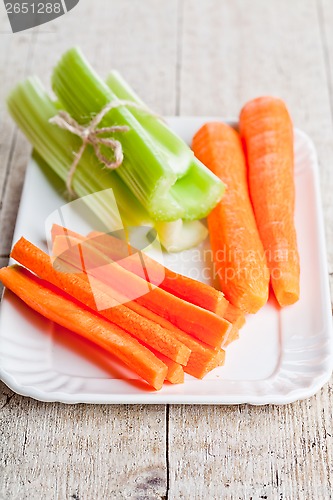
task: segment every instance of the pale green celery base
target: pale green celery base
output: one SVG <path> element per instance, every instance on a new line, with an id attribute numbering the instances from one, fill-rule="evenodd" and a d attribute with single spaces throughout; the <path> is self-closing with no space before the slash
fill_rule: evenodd
<path id="1" fill-rule="evenodd" d="M 208 231 L 205 225 L 199 221 L 187 221 L 180 220 L 172 222 L 158 222 L 154 225 L 159 235 L 161 243 L 163 239 L 163 246 L 170 252 L 177 252 L 186 250 L 196 246 L 206 239 L 208 235 Z"/>

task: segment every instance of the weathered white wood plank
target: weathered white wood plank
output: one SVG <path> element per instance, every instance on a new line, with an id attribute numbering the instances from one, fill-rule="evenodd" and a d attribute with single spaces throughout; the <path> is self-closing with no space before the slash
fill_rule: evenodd
<path id="1" fill-rule="evenodd" d="M 1 455 L 4 466 L 0 492 L 0 498 L 13 499 L 33 499 L 46 498 L 65 499 L 73 498 L 101 500 L 108 498 L 122 498 L 137 497 L 160 498 L 165 495 L 165 470 L 156 460 L 156 456 L 164 456 L 164 415 L 159 406 L 134 406 L 70 405 L 42 403 L 15 395 L 5 387 L 3 387 L 0 403 L 2 423 L 1 438 Z"/>
<path id="2" fill-rule="evenodd" d="M 8 161 L 6 182 L 4 191 L 1 202 L 0 217 L 0 232 L 1 236 L 0 243 L 0 255 L 6 255 L 10 253 L 18 208 L 21 196 L 27 162 L 31 152 L 31 147 L 19 130 L 15 129 L 12 144 L 12 149 L 10 157 Z"/>
<path id="3" fill-rule="evenodd" d="M 0 390 L 4 406 L 0 413 L 2 433 L 0 439 L 2 475 L 0 498 L 13 499 L 35 499 L 43 497 L 52 499 L 73 498 L 101 500 L 107 498 L 160 498 L 166 495 L 167 482 L 166 461 L 166 412 L 164 406 L 71 406 L 41 403 L 16 395 L 10 400 L 11 391 L 2 384 Z M 147 103 L 162 113 L 171 114 L 175 112 L 177 0 L 166 2 L 150 0 L 143 2 L 136 0 L 91 2 L 82 0 L 72 12 L 48 25 L 35 38 L 29 72 L 38 73 L 44 82 L 48 81 L 51 69 L 63 50 L 75 44 L 79 45 L 103 75 L 116 66 L 134 86 Z M 9 252 L 19 196 L 29 149 L 19 134 L 14 144 L 11 138 L 12 158 L 7 178 L 0 223 L 2 253 Z M 12 45 L 6 76 L 6 85 L 8 89 L 24 76 L 25 72 L 18 72 L 19 62 L 27 59 L 27 49 L 22 41 Z M 8 156 L 0 152 L 1 172 L 8 164 Z M 8 116 L 4 111 L 5 121 L 14 129 Z"/>
<path id="4" fill-rule="evenodd" d="M 172 418 L 170 422 L 171 449 L 173 450 L 170 467 L 170 498 L 189 498 L 198 499 L 205 498 L 233 500 L 237 498 L 298 499 L 307 500 L 311 498 L 328 499 L 332 491 L 331 474 L 332 441 L 331 400 L 326 389 L 316 398 L 286 406 L 253 407 L 249 406 L 229 407 L 172 407 Z"/>
<path id="5" fill-rule="evenodd" d="M 0 57 L 1 76 L 0 97 L 0 153 L 1 157 L 0 176 L 0 198 L 3 196 L 8 178 L 8 169 L 10 165 L 16 138 L 16 132 L 15 127 L 6 110 L 5 103 L 5 99 L 9 92 L 15 80 L 22 79 L 26 74 L 29 68 L 29 63 L 31 56 L 34 34 L 18 34 L 14 39 L 12 35 L 0 33 L 1 46 Z M 1 26 L 6 27 L 3 16 L 0 17 Z M 10 57 L 15 53 L 19 53 L 21 57 Z"/>
<path id="6" fill-rule="evenodd" d="M 128 81 L 148 104 L 162 114 L 171 114 L 175 113 L 177 38 L 176 34 L 177 22 L 177 0 L 165 2 L 161 0 L 138 0 L 106 1 L 100 0 L 92 7 L 90 2 L 81 0 L 80 4 L 65 16 L 56 20 L 52 24 L 55 33 L 39 33 L 36 45 L 32 71 L 39 74 L 45 85 L 49 87 L 51 70 L 65 50 L 73 46 L 78 45 L 99 73 L 105 78 L 112 68 L 120 71 Z"/>
<path id="7" fill-rule="evenodd" d="M 306 131 L 315 141 L 320 161 L 323 202 L 325 211 L 330 265 L 333 265 L 332 211 L 333 153 L 332 128 L 326 70 L 321 40 L 316 1 L 273 1 L 253 0 L 250 7 L 245 1 L 223 2 L 216 0 L 184 0 L 182 14 L 179 108 L 182 114 L 237 116 L 243 103 L 255 96 L 274 93 L 286 100 L 297 127 Z M 332 385 L 327 385 L 315 398 L 284 407 L 190 407 L 171 406 L 169 425 L 170 498 L 276 499 L 293 498 L 307 499 L 312 498 L 325 499 L 330 497 L 332 490 L 332 426 L 330 417 L 332 404 Z"/>

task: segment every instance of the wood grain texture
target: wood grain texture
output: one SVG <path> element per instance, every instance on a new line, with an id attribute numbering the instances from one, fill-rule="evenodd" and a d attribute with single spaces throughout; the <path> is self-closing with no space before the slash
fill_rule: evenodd
<path id="1" fill-rule="evenodd" d="M 316 398 L 286 406 L 274 406 L 256 407 L 245 405 L 237 407 L 173 407 L 173 417 L 170 421 L 170 435 L 172 439 L 171 473 L 170 484 L 171 498 L 222 498 L 227 500 L 242 499 L 298 499 L 307 500 L 311 498 L 328 499 L 332 490 L 330 457 L 332 457 L 331 411 L 330 400 L 331 396 L 326 389 Z M 193 476 L 193 466 L 197 472 Z M 186 446 L 186 452 L 181 452 Z"/>
<path id="2" fill-rule="evenodd" d="M 9 196 L 7 188 L 10 184 L 11 170 L 14 172 L 15 168 L 15 161 L 19 156 L 19 168 L 16 175 L 16 181 L 22 182 L 26 162 L 30 149 L 23 149 L 24 141 L 18 141 L 18 132 L 7 112 L 4 101 L 15 81 L 24 78 L 28 73 L 32 55 L 33 43 L 37 31 L 33 30 L 28 33 L 21 33 L 14 36 L 8 33 L 9 25 L 3 5 L 1 5 L 0 18 L 0 35 L 1 41 L 0 62 L 1 74 L 0 99 L 0 156 L 1 160 L 0 175 L 0 256 L 9 252 L 9 242 L 11 238 L 17 210 L 17 205 L 20 194 L 20 186 L 15 186 L 14 192 L 11 185 L 9 189 L 15 199 L 10 198 L 10 206 L 11 218 L 7 217 L 6 223 L 4 228 L 4 210 L 5 202 L 4 198 Z M 19 55 L 16 57 L 11 57 L 15 51 Z M 22 158 L 23 160 L 23 172 L 22 169 Z"/>
<path id="3" fill-rule="evenodd" d="M 3 387 L 1 403 L 2 429 L 1 439 L 2 445 L 1 455 L 4 466 L 2 478 L 2 494 L 0 498 L 7 499 L 38 499 L 42 498 L 69 499 L 73 498 L 102 500 L 108 498 L 160 498 L 165 495 L 165 468 L 157 457 L 164 456 L 165 438 L 160 429 L 164 429 L 164 413 L 159 406 L 136 406 L 70 405 L 41 403 L 28 398 L 22 398 Z"/>
<path id="4" fill-rule="evenodd" d="M 333 272 L 332 196 L 333 184 L 332 72 L 333 64 L 332 6 L 330 0 L 251 0 L 251 8 L 246 0 L 169 0 L 81 0 L 78 6 L 65 16 L 37 30 L 12 36 L 2 32 L 10 29 L 0 5 L 0 40 L 5 50 L 0 52 L 0 63 L 3 76 L 0 92 L 0 247 L 0 266 L 5 264 L 9 250 L 24 173 L 30 149 L 5 112 L 2 100 L 15 82 L 31 72 L 37 73 L 47 85 L 51 69 L 62 50 L 78 43 L 101 74 L 106 75 L 111 65 L 119 69 L 149 105 L 161 113 L 221 115 L 235 118 L 245 100 L 260 94 L 277 94 L 286 100 L 296 124 L 313 138 L 319 155 L 323 201 L 325 213 L 330 271 Z M 231 499 L 329 499 L 332 493 L 333 430 L 332 425 L 332 385 L 328 383 L 316 397 L 287 406 L 252 407 L 245 405 L 232 407 L 194 406 L 108 406 L 47 404 L 14 395 L 3 383 L 0 387 L 0 442 L 1 472 L 0 499 L 101 499 L 110 498 Z"/>

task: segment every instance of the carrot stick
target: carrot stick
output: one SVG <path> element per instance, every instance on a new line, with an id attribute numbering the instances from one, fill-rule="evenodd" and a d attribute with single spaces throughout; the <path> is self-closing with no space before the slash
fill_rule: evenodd
<path id="1" fill-rule="evenodd" d="M 231 343 L 239 338 L 239 330 L 244 326 L 245 322 L 245 317 L 241 310 L 233 305 L 234 304 L 229 303 L 227 308 L 224 314 L 225 319 L 226 319 L 232 324 L 232 328 L 227 339 L 226 340 L 223 345 L 223 348 L 225 348 Z"/>
<path id="2" fill-rule="evenodd" d="M 50 288 L 47 283 L 20 266 L 13 266 L 0 269 L 0 281 L 30 307 L 48 319 L 70 330 L 102 347 L 123 362 L 157 390 L 161 389 L 168 370 L 165 364 L 152 353 L 118 326 L 110 323 L 102 318 L 78 305 L 64 296 L 60 295 Z"/>
<path id="3" fill-rule="evenodd" d="M 208 310 L 211 304 L 212 309 L 218 310 L 220 314 L 223 313 L 223 317 L 232 324 L 232 328 L 228 336 L 223 343 L 223 347 L 227 347 L 230 343 L 239 338 L 239 330 L 245 323 L 245 319 L 244 315 L 240 309 L 234 306 L 225 299 L 222 294 L 212 287 L 201 283 L 204 287 L 199 287 L 198 301 L 205 305 Z M 132 247 L 125 241 L 117 238 L 109 234 L 93 231 L 88 234 L 87 238 L 90 243 L 95 246 L 112 259 L 117 261 L 122 266 L 136 274 L 140 272 L 137 265 L 141 264 L 136 260 L 130 258 L 131 252 L 138 251 Z M 184 290 L 188 285 L 188 281 L 193 282 L 193 287 L 188 287 L 188 291 L 193 290 L 198 282 L 169 270 L 168 268 L 164 268 L 165 273 L 167 274 L 171 284 L 175 284 L 177 280 L 180 291 Z M 66 235 L 75 237 L 84 241 L 85 237 L 75 232 L 54 224 L 52 228 L 52 238 L 54 242 L 57 236 Z M 154 265 L 163 266 L 146 255 L 142 254 L 145 264 L 149 270 L 148 273 L 150 281 L 154 282 Z M 199 299 L 201 294 L 207 292 L 208 296 L 213 291 L 220 295 L 211 294 L 211 300 L 205 301 Z M 176 296 L 182 295 L 185 299 L 185 292 L 188 297 L 188 301 L 194 303 L 192 299 L 193 295 L 183 291 Z M 164 286 L 166 277 L 160 286 L 166 290 L 169 286 Z M 126 258 L 126 265 L 120 260 Z M 66 252 L 67 243 L 62 249 Z M 59 246 L 56 253 L 61 253 Z M 156 322 L 156 317 L 152 320 Z"/>
<path id="4" fill-rule="evenodd" d="M 164 267 L 165 279 L 159 286 L 165 290 L 169 291 L 189 302 L 199 305 L 209 310 L 213 310 L 233 325 L 232 329 L 227 339 L 223 345 L 225 347 L 235 340 L 239 339 L 239 334 L 238 330 L 245 324 L 245 317 L 242 311 L 226 300 L 222 293 L 210 286 L 174 272 Z M 136 259 L 131 258 L 131 253 L 137 251 L 125 241 L 108 234 L 95 231 L 88 233 L 87 239 L 104 253 L 112 259 L 117 261 L 120 265 L 136 274 L 140 272 L 141 263 Z M 156 266 L 163 268 L 161 264 L 155 261 L 147 255 L 142 254 L 150 281 L 155 283 L 155 279 L 154 271 Z M 198 294 L 194 293 L 198 285 Z M 209 300 L 204 300 L 205 295 Z M 126 257 L 125 261 L 120 260 Z M 159 268 L 158 272 L 162 272 Z"/>
<path id="5" fill-rule="evenodd" d="M 148 309 L 133 301 L 126 304 L 131 308 L 141 315 L 159 324 L 164 328 L 168 329 L 176 338 L 187 346 L 192 351 L 186 366 L 183 367 L 185 372 L 197 378 L 201 379 L 210 371 L 214 368 L 223 364 L 225 357 L 225 351 L 221 349 L 215 349 L 195 338 L 178 328 L 167 320 Z"/>
<path id="6" fill-rule="evenodd" d="M 222 316 L 229 302 L 224 298 L 223 293 L 208 285 L 177 273 L 167 268 L 142 252 L 142 257 L 145 264 L 150 282 L 156 284 L 164 290 L 182 299 Z M 141 260 L 136 257 L 138 251 L 127 242 L 110 234 L 94 231 L 88 234 L 87 238 L 92 245 L 95 245 L 111 259 L 118 262 L 121 266 L 137 275 L 141 275 Z M 83 240 L 84 237 L 75 232 L 54 223 L 52 227 L 52 240 L 61 235 L 72 236 Z M 164 279 L 160 283 L 160 276 L 164 274 Z M 129 257 L 132 254 L 133 258 Z"/>
<path id="7" fill-rule="evenodd" d="M 224 314 L 224 318 L 229 321 L 232 325 L 238 329 L 239 329 L 243 327 L 245 323 L 245 317 L 241 310 L 233 305 L 233 304 L 229 303 L 226 310 Z"/>
<path id="8" fill-rule="evenodd" d="M 213 287 L 188 277 L 184 276 L 173 271 L 164 266 L 145 254 L 141 253 L 148 275 L 150 282 L 156 284 L 164 290 L 182 299 L 222 316 L 227 306 L 228 302 L 224 297 L 222 293 Z M 137 250 L 125 241 L 108 234 L 96 232 L 92 232 L 87 235 L 91 243 L 98 245 L 111 259 L 119 262 L 121 266 L 135 274 L 140 274 L 141 261 L 137 258 Z M 126 254 L 133 256 L 125 258 Z M 162 283 L 160 277 L 164 275 Z"/>
<path id="9" fill-rule="evenodd" d="M 224 197 L 208 217 L 208 223 L 210 238 L 216 269 L 222 289 L 227 299 L 234 305 L 246 312 L 255 313 L 266 303 L 268 297 L 269 279 L 263 247 L 258 232 L 248 192 L 246 173 L 246 165 L 241 143 L 238 133 L 228 125 L 218 122 L 213 122 L 205 124 L 194 136 L 192 147 L 195 154 L 211 171 L 223 180 L 227 187 Z"/>
<path id="10" fill-rule="evenodd" d="M 231 329 L 231 324 L 226 320 L 209 311 L 188 302 L 146 282 L 143 278 L 123 268 L 115 262 L 110 262 L 109 258 L 86 240 L 82 241 L 71 236 L 56 236 L 53 247 L 55 254 L 59 256 L 75 266 L 80 267 L 80 254 L 84 255 L 84 263 L 87 268 L 93 269 L 92 274 L 99 280 L 110 285 L 118 292 L 153 311 L 168 320 L 176 326 L 206 343 L 214 347 L 220 347 Z M 70 245 L 68 254 L 62 251 Z M 150 291 L 146 288 L 150 285 Z"/>
<path id="11" fill-rule="evenodd" d="M 54 223 L 52 226 L 51 231 L 51 236 L 52 242 L 54 242 L 57 235 L 58 236 L 71 236 L 83 240 L 84 238 L 82 235 L 67 228 Z"/>
<path id="12" fill-rule="evenodd" d="M 106 318 L 115 320 L 114 312 L 123 311 L 123 308 L 128 309 L 140 318 L 140 324 L 145 324 L 142 320 L 146 319 L 151 324 L 159 325 L 164 331 L 168 331 L 173 339 L 187 346 L 191 351 L 187 364 L 184 368 L 186 372 L 198 378 L 202 378 L 211 369 L 219 364 L 224 356 L 224 351 L 220 353 L 211 347 L 203 343 L 176 327 L 171 323 L 143 306 L 133 301 L 128 301 L 125 306 L 117 306 L 105 311 L 100 311 L 100 314 L 104 314 Z M 79 300 L 89 307 L 95 308 L 95 304 L 91 293 L 91 289 L 87 281 L 87 276 L 82 273 L 78 274 L 64 273 L 57 271 L 52 267 L 49 256 L 22 237 L 15 245 L 12 251 L 11 256 L 33 271 Z M 108 297 L 112 297 L 114 291 L 109 287 L 101 284 L 100 292 L 105 293 Z M 149 342 L 139 331 L 139 339 L 156 348 L 157 343 L 153 341 Z M 168 352 L 164 347 L 163 353 Z"/>
<path id="13" fill-rule="evenodd" d="M 168 369 L 166 380 L 173 384 L 180 384 L 184 383 L 184 370 L 183 366 L 173 361 L 168 358 L 163 357 L 160 357 L 164 355 L 159 355 L 158 357 L 167 365 Z"/>
<path id="14" fill-rule="evenodd" d="M 122 328 L 141 341 L 161 352 L 171 359 L 182 364 L 186 364 L 190 355 L 190 349 L 172 336 L 168 330 L 153 322 L 141 316 L 127 307 L 119 303 L 117 294 L 112 294 L 112 289 L 108 287 L 108 294 L 105 294 L 102 287 L 95 280 L 93 290 L 90 285 L 87 276 L 83 273 L 76 274 L 57 271 L 52 265 L 50 257 L 45 253 L 27 240 L 21 238 L 14 246 L 11 256 L 39 276 L 56 286 L 112 322 Z M 107 308 L 97 311 L 96 302 L 99 304 L 106 304 Z"/>
<path id="15" fill-rule="evenodd" d="M 239 339 L 239 330 L 235 327 L 233 327 L 226 341 L 223 346 L 224 349 L 233 342 Z"/>
<path id="16" fill-rule="evenodd" d="M 210 286 L 193 279 L 177 273 L 165 267 L 147 255 L 142 252 L 142 257 L 145 264 L 150 283 L 156 283 L 164 270 L 165 277 L 159 287 L 189 302 L 216 313 L 232 323 L 237 320 L 236 328 L 241 328 L 245 322 L 245 318 L 241 310 L 227 301 L 221 292 Z M 86 239 L 111 259 L 119 263 L 121 266 L 137 275 L 141 274 L 141 260 L 129 257 L 135 255 L 138 250 L 129 245 L 128 242 L 106 233 L 95 231 L 90 232 L 86 238 L 75 232 L 53 223 L 52 230 L 52 241 L 54 242 L 57 236 L 72 236 L 83 241 Z"/>
<path id="17" fill-rule="evenodd" d="M 271 279 L 271 284 L 278 302 L 282 306 L 291 305 L 299 299 L 300 287 L 300 268 L 294 219 L 294 200 L 295 196 L 293 156 L 293 128 L 290 116 L 283 100 L 271 97 L 261 97 L 251 101 L 245 105 L 241 112 L 240 119 L 240 130 L 247 151 L 249 187 L 255 215 L 261 239 L 265 248 Z"/>
<path id="18" fill-rule="evenodd" d="M 180 384 L 184 383 L 184 367 L 178 363 L 175 362 L 169 358 L 158 352 L 152 349 L 150 349 L 153 353 L 157 357 L 168 367 L 168 371 L 166 376 L 166 380 L 171 383 L 174 384 Z"/>

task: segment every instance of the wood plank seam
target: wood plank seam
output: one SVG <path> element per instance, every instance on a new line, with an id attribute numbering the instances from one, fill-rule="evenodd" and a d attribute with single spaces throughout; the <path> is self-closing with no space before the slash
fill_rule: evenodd
<path id="1" fill-rule="evenodd" d="M 175 113 L 176 117 L 180 115 L 181 107 L 181 72 L 183 44 L 184 16 L 184 0 L 177 0 L 177 19 L 176 34 L 177 38 L 176 47 L 177 45 L 176 54 L 176 60 L 175 83 L 176 90 Z M 166 452 L 166 500 L 170 499 L 170 476 L 171 472 L 170 465 L 170 455 L 171 451 L 170 440 L 170 406 L 168 403 L 166 406 L 166 442 L 165 446 Z"/>
<path id="2" fill-rule="evenodd" d="M 12 162 L 13 157 L 14 155 L 15 147 L 17 143 L 17 139 L 18 131 L 16 126 L 15 128 L 12 140 L 8 157 L 8 160 L 5 169 L 5 175 L 3 184 L 0 196 L 1 203 L 0 206 L 0 213 L 3 207 L 3 201 L 5 193 L 9 178 L 10 169 Z"/>
<path id="3" fill-rule="evenodd" d="M 326 25 L 324 21 L 324 11 L 323 0 L 316 0 L 316 4 L 317 12 L 318 22 L 320 29 L 320 41 L 324 60 L 325 74 L 329 96 L 329 100 L 331 120 L 333 126 L 333 80 L 332 82 L 333 69 L 331 65 L 329 54 L 329 42 L 327 33 L 326 29 Z M 329 272 L 329 277 L 331 292 L 331 303 L 332 317 L 333 315 L 333 294 L 332 282 L 333 272 Z"/>
<path id="4" fill-rule="evenodd" d="M 330 109 L 332 121 L 333 124 L 333 84 L 331 76 L 333 73 L 333 68 L 331 68 L 330 60 L 328 50 L 328 43 L 324 20 L 324 14 L 323 9 L 322 0 L 316 0 L 317 13 L 320 30 L 320 40 L 324 59 L 325 67 L 325 73 L 329 95 Z"/>
<path id="5" fill-rule="evenodd" d="M 9 180 L 12 167 L 13 160 L 16 148 L 19 147 L 18 134 L 18 127 L 15 125 L 7 161 L 5 168 L 5 174 L 3 184 L 0 195 L 0 231 L 2 226 L 1 213 L 4 208 L 5 195 Z M 35 46 L 37 41 L 38 29 L 37 29 L 32 32 L 27 54 L 27 59 L 23 73 L 25 79 L 28 75 L 32 64 Z"/>
<path id="6" fill-rule="evenodd" d="M 178 16 L 177 23 L 177 43 L 176 66 L 176 80 L 175 84 L 176 88 L 176 96 L 175 113 L 178 117 L 180 113 L 181 84 L 181 73 L 182 51 L 183 25 L 184 9 L 184 0 L 178 0 L 177 7 L 177 12 Z"/>
<path id="7" fill-rule="evenodd" d="M 1 202 L 4 198 L 4 195 L 8 181 L 9 177 L 10 169 L 15 149 L 17 142 L 17 126 L 15 126 L 15 130 L 13 136 L 8 157 L 5 174 L 5 177 L 0 198 Z M 34 30 L 31 35 L 31 38 L 28 50 L 27 59 L 25 66 L 24 73 L 25 78 L 28 74 L 33 60 L 34 47 L 35 47 L 38 30 Z M 3 208 L 1 203 L 0 210 Z"/>
<path id="8" fill-rule="evenodd" d="M 166 447 L 165 445 L 166 453 L 166 493 L 165 500 L 169 500 L 170 482 L 170 459 L 169 455 L 170 451 L 169 444 L 169 435 L 170 413 L 170 404 L 166 405 L 166 413 L 165 411 L 166 419 Z"/>

